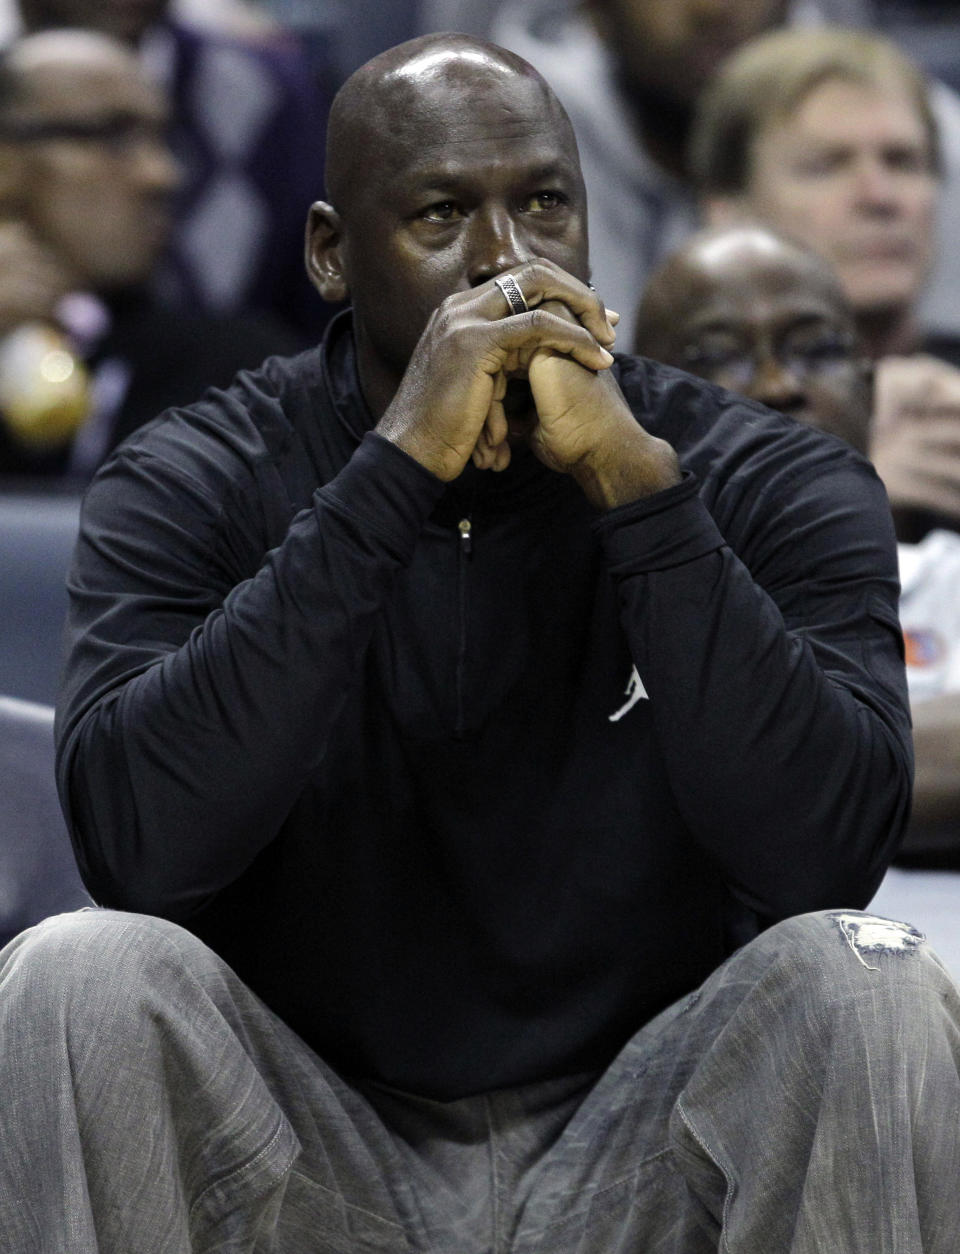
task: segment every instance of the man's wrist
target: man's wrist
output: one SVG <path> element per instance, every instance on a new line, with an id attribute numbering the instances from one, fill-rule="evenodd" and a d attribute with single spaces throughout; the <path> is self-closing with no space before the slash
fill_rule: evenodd
<path id="1" fill-rule="evenodd" d="M 630 426 L 614 441 L 584 458 L 573 470 L 573 475 L 590 502 L 599 509 L 608 510 L 646 498 L 675 485 L 681 481 L 682 476 L 676 452 L 668 442 L 650 435 L 631 419 Z"/>

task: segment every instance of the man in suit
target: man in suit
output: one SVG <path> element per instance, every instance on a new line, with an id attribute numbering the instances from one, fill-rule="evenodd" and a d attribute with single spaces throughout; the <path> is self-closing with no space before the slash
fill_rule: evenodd
<path id="1" fill-rule="evenodd" d="M 0 258 L 0 474 L 85 480 L 118 440 L 171 404 L 188 402 L 208 385 L 227 386 L 238 369 L 259 364 L 268 353 L 298 346 L 297 337 L 267 320 L 175 312 L 154 299 L 147 285 L 169 236 L 180 173 L 166 138 L 169 113 L 165 95 L 146 80 L 133 53 L 110 37 L 72 29 L 28 36 L 0 53 Z M 75 359 L 74 371 L 61 388 L 43 377 L 43 360 L 56 334 Z M 81 395 L 75 385 L 81 375 L 87 376 Z"/>

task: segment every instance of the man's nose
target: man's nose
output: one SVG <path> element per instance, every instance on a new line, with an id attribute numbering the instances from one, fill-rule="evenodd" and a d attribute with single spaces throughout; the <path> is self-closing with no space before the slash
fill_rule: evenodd
<path id="1" fill-rule="evenodd" d="M 527 244 L 523 225 L 507 207 L 501 206 L 474 213 L 471 225 L 470 252 L 467 275 L 470 286 L 476 286 L 530 259 L 534 255 Z"/>
<path id="2" fill-rule="evenodd" d="M 806 395 L 802 380 L 797 373 L 771 353 L 764 353 L 756 362 L 753 378 L 746 392 L 749 398 L 781 412 L 792 412 L 806 403 Z"/>
<path id="3" fill-rule="evenodd" d="M 860 204 L 872 210 L 887 212 L 896 207 L 898 195 L 896 177 L 885 165 L 882 161 L 874 158 L 866 158 L 858 163 L 855 172 L 855 193 Z"/>
<path id="4" fill-rule="evenodd" d="M 140 185 L 152 192 L 170 194 L 178 190 L 183 181 L 184 173 L 182 166 L 164 139 L 151 137 L 145 137 L 132 157 L 131 166 L 135 171 Z"/>

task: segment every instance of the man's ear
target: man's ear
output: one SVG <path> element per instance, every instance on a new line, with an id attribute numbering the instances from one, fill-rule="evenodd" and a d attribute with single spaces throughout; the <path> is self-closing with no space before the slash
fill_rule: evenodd
<path id="1" fill-rule="evenodd" d="M 340 216 L 330 204 L 318 200 L 310 208 L 306 229 L 306 267 L 310 280 L 324 299 L 330 302 L 340 302 L 346 299 L 348 290 L 343 270 L 341 253 L 342 239 L 342 226 Z"/>

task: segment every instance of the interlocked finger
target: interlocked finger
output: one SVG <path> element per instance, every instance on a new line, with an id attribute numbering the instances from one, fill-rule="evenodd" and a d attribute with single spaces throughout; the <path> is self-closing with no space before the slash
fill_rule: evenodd
<path id="1" fill-rule="evenodd" d="M 458 304 L 471 304 L 479 298 L 482 303 L 478 311 L 483 318 L 506 321 L 532 315 L 545 304 L 553 302 L 566 306 L 575 320 L 588 329 L 598 342 L 609 348 L 616 338 L 613 327 L 618 315 L 608 312 L 599 296 L 586 284 L 545 259 L 533 259 L 495 276 L 476 291 L 458 293 L 452 299 Z"/>
<path id="2" fill-rule="evenodd" d="M 507 273 L 494 278 L 494 282 L 503 294 L 511 310 L 511 316 L 528 312 L 529 307 L 522 290 L 514 275 Z"/>

